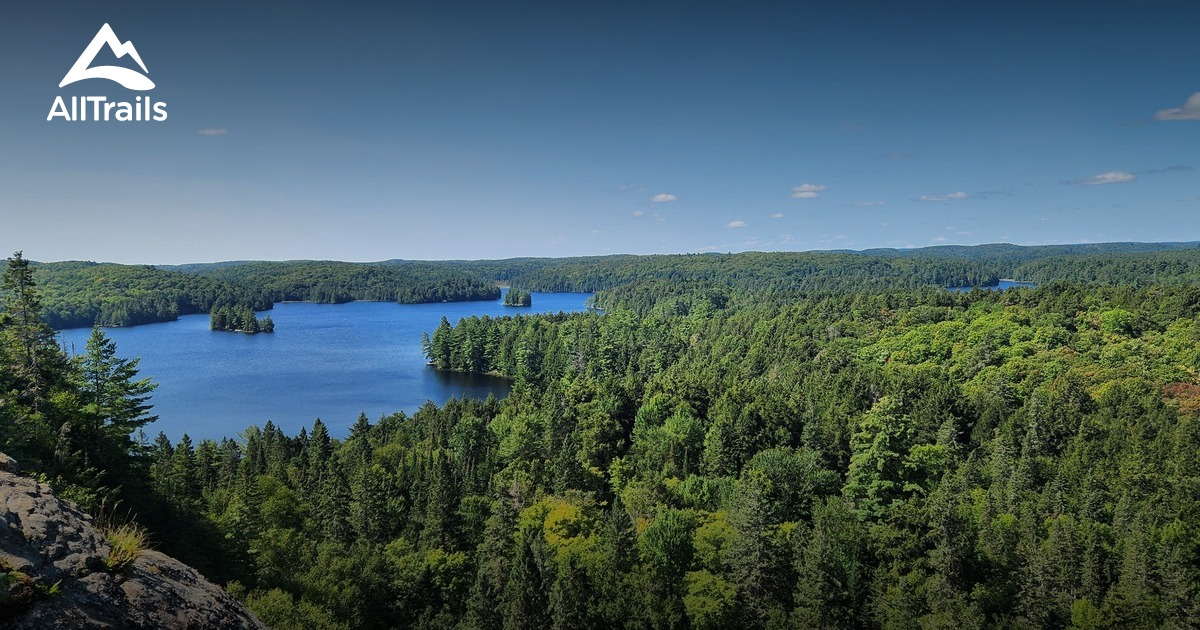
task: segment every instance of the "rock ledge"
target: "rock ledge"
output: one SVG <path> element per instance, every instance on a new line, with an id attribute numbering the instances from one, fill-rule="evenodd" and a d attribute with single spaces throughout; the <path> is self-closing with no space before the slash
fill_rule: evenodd
<path id="1" fill-rule="evenodd" d="M 16 474 L 17 463 L 0 452 L 0 572 L 18 578 L 10 584 L 0 581 L 0 611 L 0 626 L 17 629 L 72 628 L 101 626 L 143 628 L 263 628 L 262 624 L 232 596 L 200 575 L 195 569 L 161 553 L 148 549 L 123 570 L 109 572 L 105 563 L 112 549 L 89 517 L 73 505 L 56 498 L 48 486 Z"/>

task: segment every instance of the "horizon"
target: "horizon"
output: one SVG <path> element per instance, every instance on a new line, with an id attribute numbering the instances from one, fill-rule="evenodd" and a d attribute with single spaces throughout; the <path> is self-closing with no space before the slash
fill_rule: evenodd
<path id="1" fill-rule="evenodd" d="M 757 251 L 827 251 L 1009 243 L 1031 246 L 1064 243 L 1177 241 L 1200 237 L 1200 180 L 1195 147 L 1200 145 L 1200 85 L 1190 69 L 1192 35 L 1183 2 L 1153 1 L 1135 13 L 1075 10 L 1019 0 L 1002 11 L 938 2 L 908 8 L 878 1 L 852 6 L 671 7 L 630 3 L 572 7 L 543 1 L 501 6 L 490 3 L 359 5 L 293 4 L 282 14 L 267 6 L 220 2 L 202 5 L 108 6 L 76 2 L 13 8 L 0 50 L 17 60 L 0 103 L 1 246 L 41 260 L 156 261 L 163 265 L 199 261 L 319 259 L 368 262 L 404 256 L 408 260 L 466 260 Z M 96 94 L 128 102 L 143 94 L 170 105 L 166 121 L 134 123 L 46 121 L 54 98 Z M 154 90 L 138 93 L 101 78 L 57 87 L 103 24 L 135 48 L 139 63 L 103 47 L 95 62 L 146 71 Z"/>
<path id="2" fill-rule="evenodd" d="M 668 252 L 641 254 L 622 252 L 603 254 L 587 254 L 564 256 L 516 256 L 500 258 L 458 258 L 436 259 L 392 258 L 365 260 L 328 259 L 322 258 L 264 259 L 250 259 L 195 261 L 175 263 L 78 259 L 45 260 L 26 256 L 22 250 L 18 250 L 26 260 L 34 264 L 83 263 L 87 264 L 168 267 L 182 267 L 198 265 L 323 262 L 356 264 L 413 263 L 456 263 L 500 262 L 524 260 L 565 260 L 614 257 L 687 256 L 700 256 L 704 255 L 727 256 L 743 254 L 849 254 L 868 255 L 872 252 L 886 251 L 905 252 L 955 248 L 964 249 L 987 247 L 1043 248 L 1124 245 L 1147 246 L 1163 246 L 1162 249 L 1133 253 L 1153 253 L 1184 250 L 1186 246 L 1200 246 L 1200 240 L 1190 241 L 1115 241 L 1072 243 L 1051 243 L 1035 245 L 1025 245 L 1007 242 L 981 243 L 971 245 L 947 243 L 911 248 L 886 247 L 857 249 L 767 250 Z"/>

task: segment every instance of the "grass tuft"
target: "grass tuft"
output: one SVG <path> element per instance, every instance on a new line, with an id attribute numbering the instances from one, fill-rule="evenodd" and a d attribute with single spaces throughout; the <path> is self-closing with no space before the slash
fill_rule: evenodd
<path id="1" fill-rule="evenodd" d="M 148 540 L 148 532 L 142 527 L 134 523 L 127 523 L 105 532 L 106 537 L 110 544 L 112 549 L 105 563 L 109 571 L 120 571 L 132 563 L 146 547 Z"/>
<path id="2" fill-rule="evenodd" d="M 147 548 L 149 540 L 149 533 L 147 529 L 131 520 L 117 520 L 115 507 L 111 512 L 103 502 L 95 518 L 96 526 L 110 544 L 111 552 L 105 560 L 105 566 L 109 572 L 116 572 L 126 568 Z"/>

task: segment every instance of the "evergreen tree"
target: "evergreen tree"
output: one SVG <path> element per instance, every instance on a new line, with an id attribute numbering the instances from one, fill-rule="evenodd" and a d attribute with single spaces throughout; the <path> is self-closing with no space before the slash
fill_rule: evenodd
<path id="1" fill-rule="evenodd" d="M 131 437 L 135 432 L 158 418 L 148 413 L 152 406 L 149 402 L 151 392 L 158 386 L 148 378 L 137 379 L 139 359 L 126 359 L 117 356 L 116 344 L 97 326 L 89 338 L 85 353 L 77 358 L 81 378 L 79 388 L 83 405 L 83 418 L 71 433 L 90 463 L 110 473 L 109 483 L 120 484 L 126 481 L 124 468 L 130 463 L 129 456 L 138 446 Z"/>

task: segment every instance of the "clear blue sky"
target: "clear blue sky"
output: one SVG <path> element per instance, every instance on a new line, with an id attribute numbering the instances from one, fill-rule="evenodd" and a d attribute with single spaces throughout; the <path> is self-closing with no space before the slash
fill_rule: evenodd
<path id="1" fill-rule="evenodd" d="M 327 258 L 347 260 L 481 258 L 631 253 L 898 247 L 997 242 L 1042 243 L 1200 239 L 1200 96 L 1196 51 L 1196 2 L 1083 3 L 853 2 L 792 3 L 514 2 L 280 3 L 68 2 L 7 5 L 0 29 L 0 247 L 39 260 L 83 259 L 149 263 L 252 259 Z M 58 83 L 104 22 L 138 50 L 157 86 L 149 95 L 169 105 L 165 123 L 45 122 L 55 95 L 97 94 L 131 102 L 137 94 L 103 79 L 58 88 Z"/>

